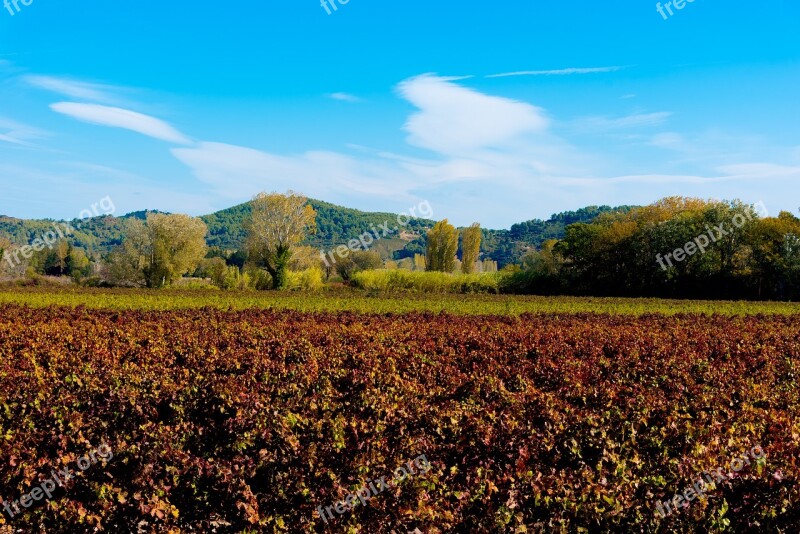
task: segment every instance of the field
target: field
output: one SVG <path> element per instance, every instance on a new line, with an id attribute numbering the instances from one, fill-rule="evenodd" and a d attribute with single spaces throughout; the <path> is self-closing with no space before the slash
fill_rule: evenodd
<path id="1" fill-rule="evenodd" d="M 446 313 L 461 315 L 489 315 L 516 316 L 527 313 L 567 314 L 580 313 L 600 313 L 638 315 L 657 313 L 667 315 L 682 313 L 733 315 L 789 315 L 800 314 L 800 304 L 788 302 L 717 301 L 575 297 L 549 297 L 470 294 L 461 295 L 445 294 L 358 292 L 343 290 L 335 290 L 320 292 L 229 292 L 209 290 L 177 290 L 143 291 L 139 290 L 36 287 L 20 288 L 0 285 L 0 305 L 13 304 L 41 307 L 54 305 L 100 309 L 131 310 L 171 310 L 209 307 L 226 310 L 243 310 L 252 308 L 316 312 L 403 313 L 419 312 Z"/>
<path id="2" fill-rule="evenodd" d="M 794 304 L 596 299 L 554 299 L 493 296 L 369 296 L 341 291 L 327 294 L 229 294 L 224 292 L 19 289 L 0 290 L 0 496 L 6 504 L 18 501 L 58 470 L 71 467 L 104 443 L 112 453 L 15 515 L 0 510 L 0 531 L 15 532 L 393 532 L 796 532 L 800 521 L 800 396 L 796 385 L 800 362 L 800 317 Z M 423 454 L 430 468 L 407 477 L 340 514 L 335 505 Z M 677 512 L 661 514 L 663 503 L 696 484 L 702 472 L 725 473 L 705 486 L 703 499 L 685 499 Z M 324 521 L 318 507 L 335 509 Z"/>

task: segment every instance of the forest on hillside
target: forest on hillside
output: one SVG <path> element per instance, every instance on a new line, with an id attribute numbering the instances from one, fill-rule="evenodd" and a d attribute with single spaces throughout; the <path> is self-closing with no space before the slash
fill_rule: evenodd
<path id="1" fill-rule="evenodd" d="M 613 211 L 627 211 L 629 207 L 612 208 L 608 206 L 595 206 L 553 215 L 548 221 L 536 219 L 513 225 L 510 230 L 483 229 L 481 251 L 486 258 L 497 262 L 500 267 L 520 262 L 527 252 L 538 247 L 547 239 L 562 239 L 568 225 L 577 222 L 589 222 L 602 213 Z M 365 212 L 311 199 L 309 203 L 317 213 L 317 231 L 305 239 L 304 244 L 319 249 L 333 248 L 387 221 L 396 221 L 397 213 Z M 159 213 L 154 211 L 138 211 L 117 218 L 112 215 L 69 221 L 75 232 L 65 238 L 73 246 L 84 251 L 88 257 L 100 258 L 122 243 L 127 221 L 131 219 L 145 220 L 148 213 Z M 251 212 L 250 202 L 200 217 L 208 227 L 207 243 L 210 248 L 233 252 L 242 249 L 246 236 L 244 223 Z M 406 239 L 392 238 L 379 250 L 384 259 L 399 260 L 425 253 L 427 232 L 436 221 L 414 217 L 409 219 L 404 230 L 409 234 Z M 11 243 L 22 245 L 30 243 L 61 221 L 48 220 L 29 220 L 0 216 L 0 237 L 6 237 Z"/>
<path id="2" fill-rule="evenodd" d="M 786 211 L 771 217 L 765 207 L 740 202 L 671 197 L 643 207 L 591 207 L 555 215 L 547 221 L 534 220 L 514 225 L 510 230 L 484 230 L 478 223 L 458 230 L 446 220 L 436 222 L 422 218 L 408 218 L 386 213 L 364 213 L 292 195 L 259 195 L 251 202 L 202 218 L 142 211 L 119 218 L 104 216 L 60 225 L 75 231 L 65 239 L 55 239 L 54 221 L 0 220 L 0 262 L 7 276 L 71 276 L 76 282 L 106 285 L 161 287 L 174 284 L 186 275 L 224 289 L 319 289 L 332 282 L 377 291 L 463 292 L 502 292 L 527 294 L 768 300 L 797 300 L 800 296 L 800 219 Z M 302 212 L 288 242 L 274 241 L 275 230 L 286 226 L 286 219 L 274 217 L 283 208 L 289 219 Z M 38 236 L 52 234 L 54 242 L 47 247 Z M 266 203 L 256 212 L 254 202 Z"/>

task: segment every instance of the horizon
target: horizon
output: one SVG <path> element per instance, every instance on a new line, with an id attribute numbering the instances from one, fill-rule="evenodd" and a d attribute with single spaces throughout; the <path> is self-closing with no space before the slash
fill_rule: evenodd
<path id="1" fill-rule="evenodd" d="M 80 216 L 66 219 L 48 218 L 26 219 L 3 213 L 0 213 L 0 218 L 6 218 L 23 221 L 42 221 L 60 223 L 105 217 L 124 218 L 143 213 L 154 213 L 175 214 L 175 212 L 169 212 L 151 209 L 139 209 L 118 215 L 112 199 L 107 197 L 102 200 L 109 200 L 112 206 L 109 212 L 97 213 L 98 203 L 94 203 L 95 213 L 84 217 Z M 611 205 L 602 204 L 582 206 L 553 213 L 546 217 L 540 218 L 531 218 L 517 221 L 506 227 L 494 227 L 481 224 L 481 228 L 492 231 L 509 231 L 514 225 L 536 221 L 543 222 L 551 221 L 560 215 L 566 213 L 575 213 L 579 210 L 589 208 L 608 208 L 616 210 L 626 207 L 630 208 L 643 207 L 636 205 Z M 336 208 L 347 210 L 353 210 L 366 215 L 386 214 L 392 216 L 398 216 L 401 212 L 364 211 L 359 209 L 332 203 L 322 199 L 308 198 L 308 202 L 318 202 L 328 204 Z M 765 209 L 764 214 L 757 213 L 758 218 L 777 217 L 780 212 L 772 212 L 762 202 L 744 203 L 751 206 L 762 205 Z M 238 208 L 250 202 L 246 201 L 214 212 L 196 215 L 201 218 L 213 216 L 219 213 Z M 416 219 L 434 222 L 445 219 L 451 220 L 447 217 L 439 217 L 434 214 L 431 218 L 421 217 L 411 217 Z M 742 199 L 720 199 L 726 203 L 733 203 Z M 470 225 L 456 225 L 457 228 L 465 228 Z M 715 199 L 698 199 L 705 201 Z M 88 209 L 83 211 L 92 212 Z"/>
<path id="2" fill-rule="evenodd" d="M 123 218 L 142 213 L 157 213 L 172 214 L 174 213 L 150 209 L 141 209 L 132 211 L 119 215 L 116 212 L 116 208 L 113 203 L 113 199 L 109 199 L 112 205 L 109 212 L 105 213 L 95 213 L 85 217 L 76 217 L 69 219 L 61 219 L 47 218 L 29 219 L 21 218 L 6 214 L 0 212 L 0 218 L 6 218 L 23 221 L 43 221 L 60 223 L 63 222 L 72 222 L 78 220 L 90 219 L 106 217 Z M 318 202 L 332 205 L 337 208 L 348 210 L 353 210 L 363 214 L 371 215 L 380 214 L 384 214 L 395 217 L 401 213 L 369 211 L 365 211 L 336 204 L 320 199 L 307 198 L 309 202 Z M 197 215 L 199 218 L 212 216 L 222 212 L 235 209 L 249 203 L 249 201 L 243 203 L 237 204 L 214 212 Z M 551 220 L 564 212 L 558 212 L 550 215 L 549 217 L 541 219 L 528 219 L 519 221 L 513 224 L 523 223 L 537 220 L 540 221 L 546 221 Z M 608 207 L 614 209 L 622 208 L 624 206 L 610 206 L 602 205 L 600 206 L 583 206 L 566 212 L 574 212 L 580 209 L 594 207 Z M 442 219 L 435 216 L 431 218 L 421 217 L 411 217 L 415 219 L 424 220 L 435 222 Z M 503 230 L 509 230 L 510 228 L 496 228 L 484 227 L 485 229 L 498 231 Z"/>
<path id="3" fill-rule="evenodd" d="M 433 6 L 414 0 L 395 6 L 314 2 L 271 5 L 238 4 L 223 10 L 150 3 L 113 6 L 88 3 L 79 11 L 67 5 L 36 2 L 0 7 L 0 211 L 24 219 L 70 219 L 101 197 L 112 196 L 120 213 L 153 210 L 199 216 L 247 202 L 259 191 L 297 190 L 306 196 L 364 212 L 398 213 L 422 200 L 430 202 L 437 216 L 464 227 L 477 220 L 486 228 L 498 228 L 588 206 L 647 205 L 670 195 L 766 204 L 772 213 L 797 210 L 799 200 L 790 193 L 800 175 L 800 104 L 795 95 L 800 75 L 800 43 L 792 36 L 800 6 L 693 3 L 659 10 L 656 5 L 587 4 L 578 15 L 569 4 L 536 3 L 489 7 L 450 2 Z"/>

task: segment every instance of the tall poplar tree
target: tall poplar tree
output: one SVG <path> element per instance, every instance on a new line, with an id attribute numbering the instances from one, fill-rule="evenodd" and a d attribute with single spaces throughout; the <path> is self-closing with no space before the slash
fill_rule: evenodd
<path id="1" fill-rule="evenodd" d="M 456 252 L 457 254 L 459 233 L 457 229 L 449 223 L 447 219 L 436 223 L 428 233 L 427 238 L 427 271 L 453 272 L 455 266 Z"/>
<path id="2" fill-rule="evenodd" d="M 462 230 L 462 262 L 461 269 L 464 274 L 469 274 L 473 273 L 475 269 L 475 265 L 479 258 L 481 241 L 481 231 L 479 223 L 475 223 L 469 227 Z"/>

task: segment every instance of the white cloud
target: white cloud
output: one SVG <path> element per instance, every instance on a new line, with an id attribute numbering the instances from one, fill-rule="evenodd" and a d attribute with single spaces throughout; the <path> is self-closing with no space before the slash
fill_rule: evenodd
<path id="1" fill-rule="evenodd" d="M 338 92 L 327 95 L 331 99 L 345 102 L 356 103 L 361 101 L 360 97 L 346 93 L 341 92 Z"/>
<path id="2" fill-rule="evenodd" d="M 446 79 L 432 75 L 422 75 L 403 82 L 397 87 L 401 96 L 420 109 L 411 116 L 405 125 L 405 129 L 409 134 L 408 143 L 448 155 L 466 154 L 478 149 L 503 147 L 525 134 L 546 132 L 549 122 L 542 109 L 529 104 L 505 98 L 487 95 L 451 82 Z"/>
<path id="3" fill-rule="evenodd" d="M 577 121 L 578 126 L 583 129 L 595 131 L 605 131 L 652 126 L 661 124 L 673 115 L 671 112 L 654 112 L 652 113 L 643 113 L 614 118 L 604 117 L 592 117 L 581 119 Z"/>
<path id="4" fill-rule="evenodd" d="M 648 144 L 661 148 L 666 148 L 677 149 L 685 146 L 685 142 L 683 138 L 680 134 L 673 132 L 665 132 L 654 135 Z"/>
<path id="5" fill-rule="evenodd" d="M 581 74 L 604 73 L 615 72 L 627 68 L 623 66 L 610 66 L 608 67 L 576 68 L 570 68 L 550 70 L 520 71 L 496 74 L 486 76 L 486 78 L 496 78 L 518 76 L 542 76 L 565 75 Z"/>
<path id="6" fill-rule="evenodd" d="M 783 165 L 772 163 L 761 162 L 759 163 L 747 163 L 718 166 L 719 171 L 727 175 L 732 179 L 747 180 L 752 179 L 761 182 L 770 179 L 790 179 L 796 182 L 800 179 L 800 166 Z"/>
<path id="7" fill-rule="evenodd" d="M 609 131 L 641 140 L 642 146 L 666 148 L 694 160 L 691 166 L 673 157 L 659 163 L 616 160 L 613 154 L 577 148 L 551 131 L 551 122 L 543 110 L 531 104 L 480 92 L 457 82 L 468 78 L 448 78 L 427 74 L 398 83 L 397 93 L 416 108 L 403 127 L 409 144 L 429 150 L 429 155 L 415 157 L 350 144 L 342 138 L 342 152 L 310 150 L 299 154 L 285 154 L 217 142 L 200 142 L 170 151 L 198 179 L 205 194 L 196 196 L 219 208 L 249 199 L 259 191 L 299 190 L 312 197 L 364 209 L 404 209 L 403 204 L 425 198 L 436 207 L 438 217 L 448 216 L 458 224 L 468 224 L 477 216 L 494 226 L 511 224 L 531 216 L 596 204 L 646 203 L 674 193 L 708 197 L 728 182 L 736 182 L 738 191 L 750 186 L 765 187 L 767 183 L 789 184 L 800 177 L 797 167 L 759 163 L 719 166 L 721 162 L 769 161 L 770 157 L 755 157 L 755 153 L 735 152 L 731 149 L 756 146 L 733 137 L 722 144 L 718 136 L 709 136 L 702 145 L 677 133 L 629 132 L 625 129 L 649 127 L 666 122 L 671 112 L 640 113 L 619 117 L 608 116 L 590 117 L 569 123 L 595 131 Z M 172 143 L 191 144 L 189 138 L 163 120 L 124 109 L 93 104 L 63 102 L 52 105 L 53 110 L 85 122 L 126 129 Z M 108 182 L 140 182 L 121 171 L 84 166 L 83 171 L 105 176 Z M 165 187 L 162 195 L 155 194 L 157 186 L 138 188 L 159 201 L 163 210 L 174 211 L 165 199 L 183 197 Z M 138 208 L 154 207 L 146 195 Z M 350 95 L 343 93 L 336 99 L 345 101 Z"/>
<path id="8" fill-rule="evenodd" d="M 23 77 L 23 81 L 31 86 L 50 91 L 72 98 L 80 100 L 85 100 L 109 104 L 117 104 L 121 101 L 111 93 L 120 89 L 113 86 L 101 84 L 79 81 L 67 78 L 37 75 L 29 75 Z"/>
<path id="9" fill-rule="evenodd" d="M 36 184 L 35 201 L 24 216 L 40 218 L 73 219 L 104 197 L 110 196 L 116 208 L 115 215 L 119 216 L 130 212 L 148 209 L 195 215 L 204 215 L 226 206 L 214 205 L 214 196 L 196 188 L 190 190 L 165 184 L 163 180 L 148 178 L 128 171 L 81 161 L 57 161 L 51 164 L 44 163 L 40 166 L 26 166 L 0 162 L 0 176 L 13 176 L 14 180 L 4 186 L 4 194 L 0 196 L 0 214 L 20 217 L 20 206 L 30 202 L 31 188 L 25 184 Z"/>
<path id="10" fill-rule="evenodd" d="M 682 174 L 650 174 L 628 175 L 601 178 L 595 177 L 566 179 L 561 183 L 569 185 L 587 186 L 609 184 L 660 184 L 664 185 L 679 184 L 693 184 L 697 185 L 714 184 L 723 182 L 744 181 L 762 185 L 766 180 L 800 180 L 800 166 L 783 165 L 758 162 L 716 166 L 711 169 L 708 175 Z"/>
<path id="11" fill-rule="evenodd" d="M 196 147 L 172 149 L 172 154 L 191 169 L 197 178 L 209 185 L 220 195 L 238 199 L 247 198 L 260 191 L 280 191 L 290 189 L 299 190 L 326 200 L 347 197 L 343 194 L 369 197 L 394 197 L 407 194 L 408 189 L 414 186 L 400 167 L 381 160 L 358 159 L 334 152 L 312 151 L 299 155 L 283 156 L 245 147 L 213 142 L 201 142 Z"/>
<path id="12" fill-rule="evenodd" d="M 505 186 L 528 195 L 559 182 L 561 176 L 580 175 L 594 167 L 591 160 L 578 153 L 568 144 L 547 132 L 548 121 L 539 108 L 522 102 L 483 94 L 457 85 L 448 80 L 428 75 L 410 79 L 398 86 L 399 93 L 421 109 L 405 125 L 411 143 L 430 149 L 433 153 L 429 158 L 417 158 L 361 147 L 353 156 L 331 151 L 312 151 L 294 155 L 282 155 L 229 144 L 204 142 L 193 147 L 172 149 L 173 156 L 190 168 L 195 176 L 221 196 L 237 201 L 248 199 L 257 191 L 299 190 L 310 196 L 353 206 L 358 202 L 367 209 L 374 209 L 378 203 L 416 201 L 421 197 L 434 201 L 442 195 L 464 195 L 462 211 L 508 216 L 502 205 L 488 206 L 485 195 L 470 193 L 477 187 L 483 189 L 491 182 L 495 191 Z"/>
<path id="13" fill-rule="evenodd" d="M 180 144 L 192 144 L 189 139 L 169 124 L 157 118 L 120 108 L 98 105 L 67 102 L 60 102 L 50 105 L 52 110 L 71 117 L 75 119 L 94 124 L 111 127 L 127 129 L 144 135 L 168 142 Z"/>
<path id="14" fill-rule="evenodd" d="M 49 132 L 6 118 L 0 116 L 0 141 L 27 147 L 33 146 L 29 141 L 43 138 L 49 136 Z"/>

